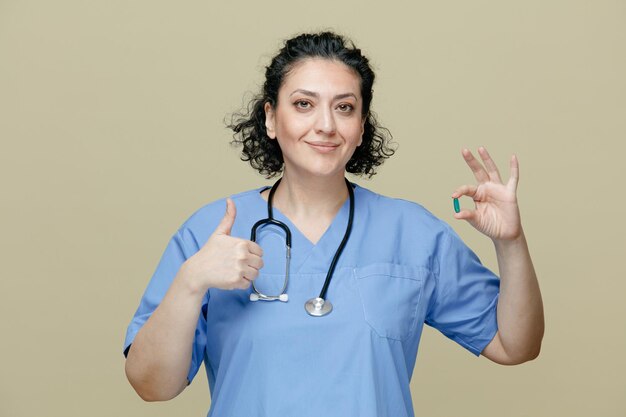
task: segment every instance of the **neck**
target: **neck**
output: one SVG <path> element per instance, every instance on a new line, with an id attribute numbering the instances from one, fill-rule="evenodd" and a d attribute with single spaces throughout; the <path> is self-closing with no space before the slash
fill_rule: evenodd
<path id="1" fill-rule="evenodd" d="M 347 199 L 349 195 L 343 173 L 331 178 L 325 177 L 303 176 L 290 176 L 286 169 L 278 188 L 274 194 L 273 205 L 286 215 L 291 215 L 298 218 L 314 217 L 321 218 L 332 218 Z"/>

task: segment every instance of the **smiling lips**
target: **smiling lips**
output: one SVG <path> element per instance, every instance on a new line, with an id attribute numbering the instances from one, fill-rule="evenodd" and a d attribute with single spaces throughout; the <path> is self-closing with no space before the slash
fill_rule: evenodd
<path id="1" fill-rule="evenodd" d="M 336 149 L 339 145 L 328 142 L 314 141 L 316 142 L 305 142 L 308 144 L 314 149 L 322 153 L 326 153 L 331 152 Z"/>

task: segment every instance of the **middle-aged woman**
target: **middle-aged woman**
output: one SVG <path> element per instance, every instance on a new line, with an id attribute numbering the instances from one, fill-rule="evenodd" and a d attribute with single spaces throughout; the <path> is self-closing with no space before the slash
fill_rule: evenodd
<path id="1" fill-rule="evenodd" d="M 243 159 L 267 177 L 283 174 L 271 189 L 261 187 L 211 203 L 197 210 L 172 237 L 129 327 L 124 348 L 128 380 L 144 400 L 167 400 L 179 394 L 196 374 L 204 360 L 211 391 L 210 416 L 414 416 L 409 386 L 424 322 L 476 355 L 482 355 L 497 363 L 512 365 L 534 359 L 539 353 L 544 328 L 541 296 L 521 224 L 517 201 L 518 159 L 510 158 L 510 178 L 505 184 L 487 151 L 479 147 L 480 163 L 467 149 L 462 152 L 478 183 L 459 187 L 451 197 L 469 196 L 475 201 L 475 210 L 461 210 L 454 218 L 466 220 L 494 241 L 501 279 L 488 270 L 448 225 L 416 203 L 382 196 L 346 180 L 344 174 L 370 175 L 391 154 L 389 133 L 378 125 L 370 109 L 374 74 L 362 52 L 336 33 L 303 34 L 288 40 L 268 66 L 262 94 L 252 102 L 249 112 L 234 119 L 235 142 L 243 145 Z M 274 219 L 270 223 L 255 224 L 266 217 Z M 290 258 L 284 245 L 291 241 Z"/>

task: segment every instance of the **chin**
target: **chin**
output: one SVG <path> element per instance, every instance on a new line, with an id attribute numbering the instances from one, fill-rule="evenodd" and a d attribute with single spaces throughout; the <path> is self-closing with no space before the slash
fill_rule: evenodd
<path id="1" fill-rule="evenodd" d="M 325 166 L 310 170 L 311 174 L 319 177 L 323 177 L 332 178 L 337 176 L 341 176 L 345 175 L 345 167 L 339 167 L 333 166 L 331 167 Z"/>
<path id="2" fill-rule="evenodd" d="M 341 169 L 337 169 L 336 167 L 312 167 L 308 168 L 303 168 L 297 171 L 308 177 L 312 177 L 320 179 L 326 179 L 330 180 L 338 176 L 345 176 L 345 167 Z"/>

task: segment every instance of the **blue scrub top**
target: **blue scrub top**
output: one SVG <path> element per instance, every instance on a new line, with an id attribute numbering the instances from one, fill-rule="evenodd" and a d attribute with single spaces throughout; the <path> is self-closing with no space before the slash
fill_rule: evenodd
<path id="1" fill-rule="evenodd" d="M 327 295 L 335 309 L 326 317 L 310 317 L 304 309 L 305 301 L 319 295 L 330 263 L 344 235 L 349 215 L 349 201 L 345 203 L 321 239 L 314 245 L 278 210 L 274 208 L 274 217 L 288 225 L 293 237 L 287 302 L 248 301 L 251 290 L 233 290 L 209 289 L 199 313 L 188 380 L 192 380 L 204 361 L 211 394 L 211 407 L 207 416 L 316 416 L 361 416 L 392 417 L 415 416 L 409 387 L 424 322 L 478 356 L 497 332 L 496 309 L 499 292 L 499 278 L 487 269 L 449 226 L 416 203 L 385 197 L 354 184 L 355 212 L 351 235 L 336 267 Z M 183 262 L 199 250 L 224 216 L 226 199 L 221 199 L 198 210 L 183 224 L 170 241 L 128 328 L 124 348 L 126 353 L 135 336 L 162 299 Z M 267 225 L 260 232 L 257 240 L 264 250 L 264 266 L 254 284 L 263 293 L 278 294 L 284 282 L 285 255 L 283 231 Z M 267 204 L 260 194 L 267 186 L 232 196 L 238 211 L 231 235 L 249 239 L 251 227 L 258 220 L 267 217 Z"/>

